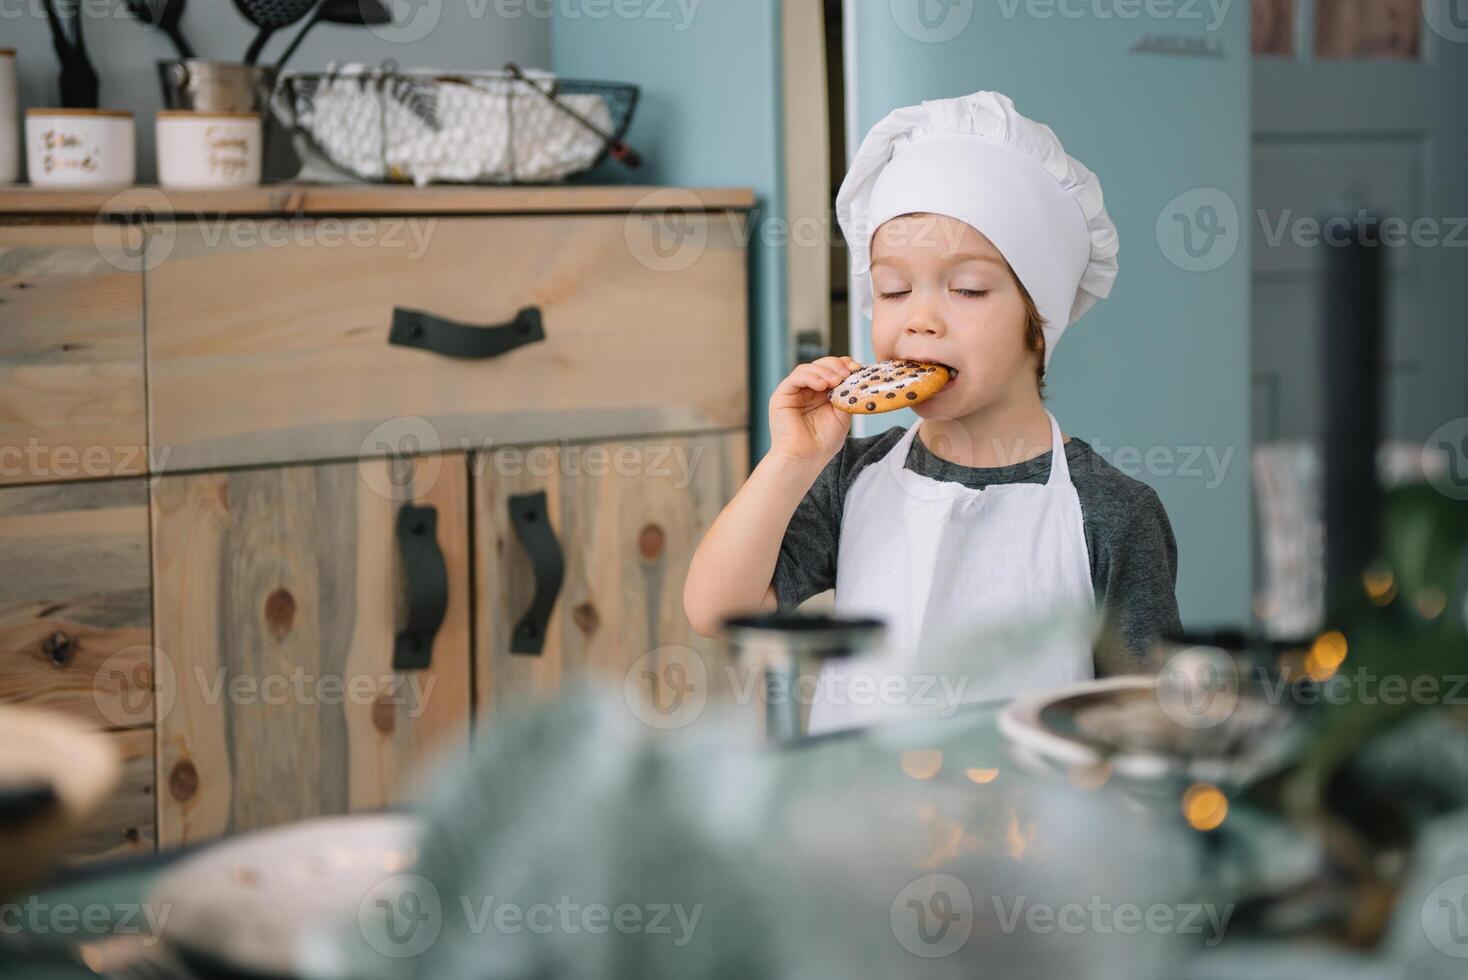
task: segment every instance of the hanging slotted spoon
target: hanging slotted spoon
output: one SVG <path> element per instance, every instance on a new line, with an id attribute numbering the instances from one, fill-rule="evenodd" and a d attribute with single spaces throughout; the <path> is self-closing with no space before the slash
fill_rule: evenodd
<path id="1" fill-rule="evenodd" d="M 236 7 L 247 20 L 259 29 L 254 39 L 248 47 L 242 60 L 246 64 L 256 64 L 263 48 L 275 31 L 295 23 L 311 13 L 321 0 L 234 0 Z"/>

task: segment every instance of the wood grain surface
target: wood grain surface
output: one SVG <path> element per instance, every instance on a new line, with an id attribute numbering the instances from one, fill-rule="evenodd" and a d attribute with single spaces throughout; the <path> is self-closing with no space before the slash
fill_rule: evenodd
<path id="1" fill-rule="evenodd" d="M 0 485 L 95 478 L 146 473 L 141 252 L 142 240 L 136 228 L 102 226 L 0 226 Z"/>
<path id="2" fill-rule="evenodd" d="M 315 816 L 387 806 L 411 795 L 439 752 L 461 749 L 467 737 L 470 699 L 467 472 L 462 454 L 411 460 L 370 459 L 362 462 L 163 477 L 153 497 L 157 655 L 172 665 L 176 686 L 169 705 L 159 704 L 159 840 L 164 847 Z M 448 571 L 449 605 L 427 669 L 400 674 L 392 671 L 393 640 L 403 621 L 404 596 L 395 529 L 397 510 L 407 501 L 437 507 L 438 539 Z"/>

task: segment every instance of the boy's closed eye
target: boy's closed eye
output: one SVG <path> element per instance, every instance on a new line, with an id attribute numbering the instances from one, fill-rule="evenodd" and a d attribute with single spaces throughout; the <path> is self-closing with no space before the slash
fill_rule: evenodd
<path id="1" fill-rule="evenodd" d="M 956 294 L 965 298 L 974 299 L 981 298 L 987 295 L 990 291 L 986 289 L 974 289 L 953 287 L 951 291 Z M 877 292 L 878 298 L 887 301 L 897 300 L 910 294 L 910 289 Z"/>

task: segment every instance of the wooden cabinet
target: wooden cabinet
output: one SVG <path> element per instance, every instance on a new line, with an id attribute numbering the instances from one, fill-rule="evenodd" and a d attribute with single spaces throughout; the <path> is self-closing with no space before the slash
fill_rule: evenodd
<path id="1" fill-rule="evenodd" d="M 386 806 L 405 798 L 438 752 L 462 747 L 469 731 L 469 554 L 467 471 L 463 455 L 402 460 L 386 459 L 163 477 L 153 495 L 155 627 L 161 689 L 157 701 L 160 784 L 159 839 L 167 846 L 303 818 Z M 442 568 L 440 621 L 419 670 L 396 667 L 397 635 L 406 628 L 413 592 L 428 576 L 407 574 L 403 566 L 404 507 L 414 508 Z"/>
<path id="2" fill-rule="evenodd" d="M 109 805 L 89 822 L 74 850 L 78 857 L 96 857 L 152 848 L 155 836 L 152 661 L 147 487 L 142 480 L 131 479 L 0 488 L 0 547 L 5 571 L 0 576 L 0 701 L 28 703 L 61 711 L 113 732 L 125 762 L 124 783 Z"/>
<path id="3" fill-rule="evenodd" d="M 661 648 L 679 646 L 705 659 L 713 675 L 719 672 L 717 645 L 693 633 L 682 611 L 683 582 L 699 539 L 747 475 L 747 439 L 742 431 L 502 448 L 473 460 L 473 483 L 476 571 L 476 653 L 478 701 L 482 712 L 552 694 L 566 679 L 596 672 L 620 685 L 639 661 Z M 539 579 L 534 534 L 553 540 L 565 566 L 542 638 L 516 634 L 536 604 Z M 643 698 L 656 698 L 657 691 L 640 688 Z"/>
<path id="4" fill-rule="evenodd" d="M 178 845 L 308 817 L 384 807 L 415 794 L 438 756 L 467 746 L 473 719 L 540 699 L 575 677 L 607 677 L 636 697 L 660 696 L 642 662 L 674 650 L 720 671 L 719 655 L 682 617 L 682 584 L 697 540 L 747 475 L 746 189 L 270 187 L 169 195 L 161 212 L 156 189 L 107 194 L 0 189 L 0 468 L 24 451 L 43 461 L 0 472 L 0 701 L 28 701 L 80 715 L 112 731 L 125 764 L 123 786 L 78 843 L 79 855 Z"/>

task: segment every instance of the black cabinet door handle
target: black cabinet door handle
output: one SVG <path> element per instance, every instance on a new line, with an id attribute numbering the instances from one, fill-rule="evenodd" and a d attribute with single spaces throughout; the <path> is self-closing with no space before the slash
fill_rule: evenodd
<path id="1" fill-rule="evenodd" d="M 547 625 L 564 579 L 564 555 L 549 520 L 546 493 L 542 491 L 511 496 L 508 501 L 510 519 L 531 563 L 535 587 L 534 595 L 529 609 L 515 626 L 511 640 L 511 652 L 517 654 L 538 655 L 542 653 Z"/>
<path id="2" fill-rule="evenodd" d="M 430 667 L 433 642 L 445 616 L 448 600 L 448 581 L 445 561 L 436 539 L 436 508 L 407 504 L 400 509 L 397 520 L 397 535 L 407 589 L 408 615 L 406 627 L 395 636 L 393 670 L 399 672 L 425 669 Z"/>
<path id="3" fill-rule="evenodd" d="M 472 325 L 460 323 L 422 311 L 395 307 L 388 339 L 390 344 L 413 347 L 453 357 L 475 359 L 496 357 L 519 347 L 546 339 L 542 316 L 539 307 L 522 308 L 510 322 L 496 325 Z"/>

